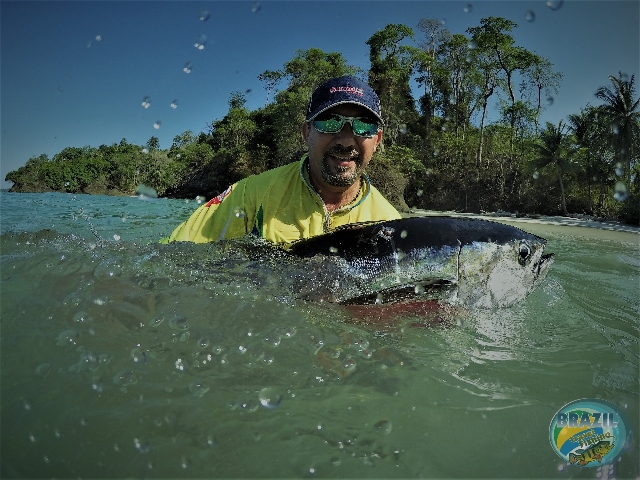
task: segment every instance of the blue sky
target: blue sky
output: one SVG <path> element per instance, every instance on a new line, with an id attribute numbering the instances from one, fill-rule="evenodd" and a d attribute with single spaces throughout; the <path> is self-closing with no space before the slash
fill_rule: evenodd
<path id="1" fill-rule="evenodd" d="M 422 18 L 440 18 L 452 33 L 464 33 L 469 26 L 479 26 L 481 17 L 502 16 L 520 25 L 512 32 L 517 44 L 549 59 L 564 77 L 559 91 L 541 118 L 555 123 L 590 103 L 599 104 L 593 94 L 599 86 L 611 85 L 607 77 L 622 72 L 637 79 L 640 61 L 639 4 L 637 0 L 472 1 L 392 0 L 345 1 L 317 0 L 298 1 L 252 0 L 222 1 L 59 1 L 1 0 L 1 111 L 0 188 L 10 187 L 4 175 L 24 164 L 30 157 L 45 153 L 52 156 L 68 146 L 95 146 L 126 140 L 143 146 L 151 136 L 158 136 L 161 148 L 169 148 L 174 137 L 188 129 L 199 134 L 212 120 L 221 118 L 227 113 L 229 96 L 233 91 L 247 92 L 247 108 L 254 109 L 265 105 L 266 91 L 257 76 L 266 70 L 277 70 L 294 57 L 296 51 L 316 47 L 328 52 L 341 52 L 349 64 L 369 69 L 367 38 L 390 23 L 401 23 L 414 29 L 418 38 L 417 22 Z M 193 44 L 206 40 L 204 48 L 198 49 Z M 147 96 L 149 108 L 141 106 Z M 188 62 L 192 72 L 183 71 Z M 533 11 L 534 20 L 526 18 Z"/>

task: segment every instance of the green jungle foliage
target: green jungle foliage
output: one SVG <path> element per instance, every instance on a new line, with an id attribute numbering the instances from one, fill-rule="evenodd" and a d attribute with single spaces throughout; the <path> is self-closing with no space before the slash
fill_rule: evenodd
<path id="1" fill-rule="evenodd" d="M 31 192 L 52 191 L 105 194 L 134 194 L 140 185 L 153 188 L 159 196 L 177 197 L 214 196 L 239 179 L 299 159 L 305 148 L 300 132 L 308 99 L 315 87 L 329 78 L 351 73 L 369 82 L 379 95 L 386 123 L 383 144 L 368 169 L 373 182 L 399 209 L 420 208 L 474 212 L 503 210 L 531 214 L 586 214 L 640 223 L 640 101 L 635 95 L 634 76 L 608 76 L 609 86 L 600 87 L 594 95 L 603 104 L 586 106 L 557 125 L 539 123 L 540 114 L 557 93 L 562 76 L 546 58 L 515 44 L 511 31 L 518 25 L 501 17 L 488 17 L 462 34 L 451 34 L 439 20 L 423 19 L 417 24 L 418 35 L 406 25 L 390 24 L 366 40 L 370 50 L 370 68 L 367 73 L 347 64 L 341 53 L 327 53 L 315 48 L 299 52 L 279 70 L 268 70 L 259 76 L 271 100 L 264 108 L 248 111 L 243 93 L 231 93 L 226 116 L 207 125 L 206 131 L 197 134 L 187 131 L 175 137 L 169 150 L 160 150 L 158 138 L 152 136 L 144 147 L 123 140 L 110 146 L 66 148 L 51 159 L 44 155 L 29 159 L 24 166 L 6 176 L 13 184 L 12 191 Z M 410 85 L 421 94 L 416 99 Z"/>

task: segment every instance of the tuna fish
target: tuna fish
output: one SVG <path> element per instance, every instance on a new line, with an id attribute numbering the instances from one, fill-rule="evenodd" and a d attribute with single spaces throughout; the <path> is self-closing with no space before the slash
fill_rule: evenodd
<path id="1" fill-rule="evenodd" d="M 298 276 L 298 290 L 305 299 L 322 300 L 351 305 L 385 304 L 412 299 L 436 300 L 460 306 L 485 308 L 508 307 L 522 300 L 538 286 L 545 277 L 553 260 L 553 254 L 544 254 L 546 240 L 515 227 L 485 220 L 444 217 L 417 217 L 383 222 L 351 224 L 330 233 L 295 242 L 288 251 L 299 257 L 312 259 L 303 280 Z"/>

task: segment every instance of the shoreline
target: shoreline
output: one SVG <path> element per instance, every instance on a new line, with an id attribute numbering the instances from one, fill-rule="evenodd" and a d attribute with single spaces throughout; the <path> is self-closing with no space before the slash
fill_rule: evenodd
<path id="1" fill-rule="evenodd" d="M 640 234 L 640 227 L 626 224 L 612 220 L 597 220 L 587 217 L 574 217 L 552 216 L 539 215 L 535 218 L 529 217 L 519 217 L 514 214 L 510 214 L 506 212 L 502 212 L 479 214 L 450 211 L 440 211 L 417 209 L 412 209 L 406 214 L 409 216 L 446 216 L 462 218 L 474 218 L 504 222 L 529 224 L 552 225 L 568 227 L 582 227 L 636 234 Z"/>

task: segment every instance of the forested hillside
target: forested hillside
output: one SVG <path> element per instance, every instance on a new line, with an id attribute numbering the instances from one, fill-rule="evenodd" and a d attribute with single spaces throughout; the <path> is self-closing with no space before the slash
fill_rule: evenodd
<path id="1" fill-rule="evenodd" d="M 512 33 L 518 25 L 501 17 L 488 17 L 462 34 L 451 34 L 440 21 L 422 18 L 415 29 L 392 23 L 366 40 L 371 62 L 368 72 L 347 64 L 341 53 L 311 49 L 299 52 L 278 70 L 267 70 L 260 76 L 270 100 L 262 109 L 248 110 L 243 92 L 230 94 L 228 114 L 207 124 L 203 132 L 185 132 L 175 137 L 170 148 L 162 151 L 155 136 L 144 145 L 134 145 L 123 139 L 119 144 L 66 148 L 51 158 L 44 154 L 28 160 L 24 166 L 6 176 L 17 192 L 52 191 L 110 194 L 134 194 L 141 184 L 154 189 L 159 196 L 192 198 L 196 196 L 212 197 L 239 179 L 298 159 L 305 149 L 299 130 L 312 89 L 328 78 L 349 73 L 366 79 L 379 94 L 386 123 L 383 148 L 378 150 L 369 170 L 373 182 L 399 209 L 418 208 L 475 212 L 501 210 L 533 214 L 583 214 L 620 219 L 636 224 L 640 222 L 640 103 L 635 92 L 634 78 L 615 71 L 603 76 L 603 85 L 592 98 L 585 98 L 585 106 L 557 124 L 540 123 L 541 114 L 556 96 L 563 77 L 546 58 L 515 43 Z"/>

